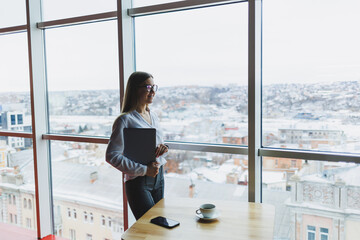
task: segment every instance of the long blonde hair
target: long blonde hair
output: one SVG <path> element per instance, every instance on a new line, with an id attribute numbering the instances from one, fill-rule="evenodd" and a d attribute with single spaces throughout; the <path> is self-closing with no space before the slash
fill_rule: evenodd
<path id="1" fill-rule="evenodd" d="M 136 71 L 131 74 L 127 82 L 125 93 L 123 100 L 121 112 L 120 116 L 115 120 L 113 127 L 114 129 L 114 127 L 121 116 L 135 110 L 138 104 L 138 98 L 139 100 L 138 91 L 138 87 L 144 82 L 148 79 L 153 77 L 152 75 L 146 72 Z"/>

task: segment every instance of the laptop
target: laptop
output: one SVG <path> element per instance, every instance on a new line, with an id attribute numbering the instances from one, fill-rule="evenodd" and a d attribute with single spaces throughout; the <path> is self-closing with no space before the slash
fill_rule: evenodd
<path id="1" fill-rule="evenodd" d="M 152 128 L 123 128 L 124 144 L 124 155 L 131 160 L 141 164 L 145 165 L 156 160 L 155 156 L 156 140 L 156 129 Z"/>

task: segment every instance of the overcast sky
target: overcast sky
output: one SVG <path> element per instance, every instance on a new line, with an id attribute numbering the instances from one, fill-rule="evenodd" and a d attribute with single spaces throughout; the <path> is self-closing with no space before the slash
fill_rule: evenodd
<path id="1" fill-rule="evenodd" d="M 160 86 L 187 85 L 226 85 L 231 83 L 247 85 L 247 2 L 210 8 L 142 17 L 136 18 L 136 47 L 137 69 L 151 72 L 155 77 L 155 82 Z M 305 83 L 360 80 L 360 34 L 358 28 L 360 20 L 360 1 L 354 0 L 337 1 L 333 0 L 264 0 L 263 17 L 263 84 L 292 82 Z M 106 22 L 46 30 L 46 44 L 49 90 L 118 89 L 118 67 L 116 21 Z M 19 34 L 0 35 L 0 91 L 29 91 L 26 33 Z M 43 4 L 44 19 L 47 20 L 116 10 L 116 0 L 57 0 L 44 0 Z M 0 0 L 0 28 L 12 25 L 20 25 L 25 23 L 24 0 L 14 0 L 10 1 Z M 150 1 L 137 1 L 136 6 Z M 85 1 L 88 8 L 83 8 Z"/>

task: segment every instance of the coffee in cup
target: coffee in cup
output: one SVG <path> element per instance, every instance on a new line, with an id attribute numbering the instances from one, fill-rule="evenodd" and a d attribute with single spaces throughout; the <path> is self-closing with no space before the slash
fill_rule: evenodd
<path id="1" fill-rule="evenodd" d="M 212 218 L 216 212 L 216 206 L 214 204 L 210 204 L 209 203 L 205 204 L 202 204 L 199 209 L 196 210 L 197 215 L 198 214 L 203 214 L 201 215 L 205 218 Z"/>

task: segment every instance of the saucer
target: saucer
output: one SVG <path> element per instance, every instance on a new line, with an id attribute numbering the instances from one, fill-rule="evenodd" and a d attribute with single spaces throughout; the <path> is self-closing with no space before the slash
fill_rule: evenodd
<path id="1" fill-rule="evenodd" d="M 209 221 L 211 221 L 217 219 L 220 215 L 220 214 L 217 210 L 214 215 L 212 217 L 208 218 L 209 217 L 205 217 L 200 213 L 201 214 L 195 213 L 198 218 L 202 220 Z"/>

